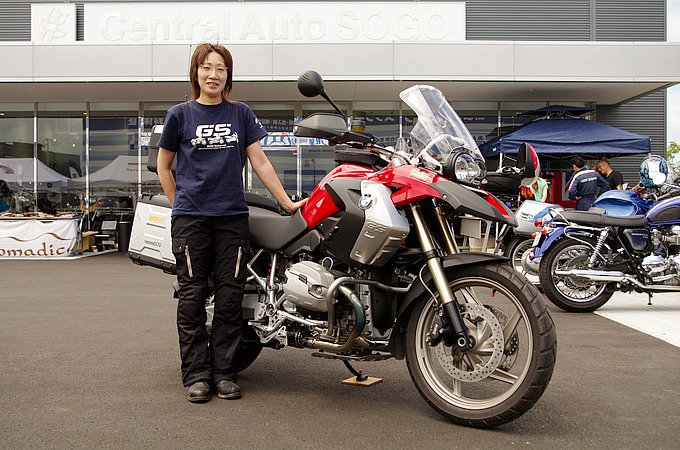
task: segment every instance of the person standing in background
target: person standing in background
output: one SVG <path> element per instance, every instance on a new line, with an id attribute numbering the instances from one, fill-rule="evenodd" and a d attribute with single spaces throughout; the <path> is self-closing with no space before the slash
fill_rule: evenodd
<path id="1" fill-rule="evenodd" d="M 548 192 L 549 190 L 547 181 L 539 176 L 533 184 L 529 186 L 520 186 L 520 201 L 528 200 L 532 200 L 542 202 L 548 202 Z"/>
<path id="2" fill-rule="evenodd" d="M 539 176 L 536 180 L 530 187 L 534 197 L 534 201 L 544 202 L 548 202 L 548 194 L 549 190 L 547 181 Z"/>
<path id="3" fill-rule="evenodd" d="M 7 184 L 4 180 L 0 180 L 0 213 L 4 213 L 9 212 L 11 208 L 10 204 L 11 198 L 11 191 Z"/>
<path id="4" fill-rule="evenodd" d="M 611 190 L 622 189 L 623 180 L 623 176 L 619 171 L 612 169 L 606 157 L 603 157 L 597 164 L 594 169 L 607 181 L 609 185 Z"/>
<path id="5" fill-rule="evenodd" d="M 577 201 L 575 209 L 579 211 L 587 211 L 592 205 L 596 197 L 598 186 L 600 189 L 600 193 L 610 190 L 609 185 L 606 180 L 595 171 L 587 168 L 585 160 L 582 156 L 576 156 L 571 160 L 574 173 L 568 186 L 568 194 L 570 199 Z"/>

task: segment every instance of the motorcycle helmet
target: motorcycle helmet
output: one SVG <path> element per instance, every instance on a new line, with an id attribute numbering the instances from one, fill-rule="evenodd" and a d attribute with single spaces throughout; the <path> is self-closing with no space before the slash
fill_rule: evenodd
<path id="1" fill-rule="evenodd" d="M 640 174 L 641 182 L 644 186 L 649 188 L 662 186 L 666 181 L 669 173 L 666 161 L 661 157 L 657 155 L 650 155 L 641 163 L 640 170 Z"/>

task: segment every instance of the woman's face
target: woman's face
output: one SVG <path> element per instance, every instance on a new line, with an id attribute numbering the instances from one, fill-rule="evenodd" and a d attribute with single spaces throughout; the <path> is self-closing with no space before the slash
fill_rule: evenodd
<path id="1" fill-rule="evenodd" d="M 221 95 L 225 87 L 228 74 L 228 70 L 222 56 L 215 52 L 210 52 L 207 56 L 203 63 L 198 66 L 198 81 L 201 93 L 199 97 L 206 99 L 221 100 Z"/>

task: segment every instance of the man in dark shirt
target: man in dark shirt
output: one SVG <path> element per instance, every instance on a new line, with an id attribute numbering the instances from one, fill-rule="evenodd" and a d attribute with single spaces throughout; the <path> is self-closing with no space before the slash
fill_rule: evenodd
<path id="1" fill-rule="evenodd" d="M 600 187 L 600 193 L 610 190 L 609 185 L 606 180 L 595 171 L 585 167 L 585 162 L 584 158 L 580 156 L 576 156 L 571 160 L 573 169 L 575 172 L 571 179 L 568 187 L 569 199 L 577 201 L 576 206 L 576 210 L 583 211 L 587 211 L 592 205 L 595 200 L 597 192 L 597 188 Z"/>
<path id="2" fill-rule="evenodd" d="M 610 189 L 614 190 L 617 189 L 622 189 L 623 180 L 623 176 L 619 171 L 612 169 L 607 159 L 603 158 L 602 160 L 598 162 L 594 169 L 596 171 L 609 183 Z"/>

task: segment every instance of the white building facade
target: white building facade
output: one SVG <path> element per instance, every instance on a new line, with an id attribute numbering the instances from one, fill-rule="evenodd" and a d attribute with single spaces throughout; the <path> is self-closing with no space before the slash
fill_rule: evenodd
<path id="1" fill-rule="evenodd" d="M 31 1 L 0 2 L 0 125 L 0 158 L 32 157 L 66 177 L 84 176 L 103 168 L 121 155 L 138 157 L 130 171 L 143 170 L 151 126 L 162 123 L 167 109 L 191 95 L 187 66 L 195 44 L 206 41 L 226 45 L 235 59 L 233 99 L 248 103 L 270 132 L 289 132 L 297 118 L 329 107 L 322 101 L 305 99 L 297 92 L 295 80 L 305 70 L 314 69 L 324 77 L 328 94 L 350 117 L 363 120 L 367 129 L 389 144 L 412 125 L 412 113 L 398 101 L 398 92 L 415 83 L 431 84 L 441 89 L 481 144 L 504 127 L 522 123 L 521 112 L 556 104 L 594 108 L 591 119 L 651 137 L 653 153 L 666 154 L 666 88 L 680 82 L 680 43 L 666 43 L 666 0 L 542 0 L 394 1 L 234 1 Z M 301 148 L 275 144 L 267 150 L 289 194 L 308 192 L 334 164 L 332 149 L 312 145 Z M 641 157 L 627 157 L 611 162 L 632 183 Z M 48 193 L 61 208 L 73 207 L 77 201 L 72 192 Z M 130 197 L 153 187 L 140 176 L 127 186 Z M 28 182 L 17 188 L 38 191 L 39 184 Z M 107 196 L 105 183 L 88 189 Z M 552 162 L 552 170 L 561 171 L 563 164 Z"/>

